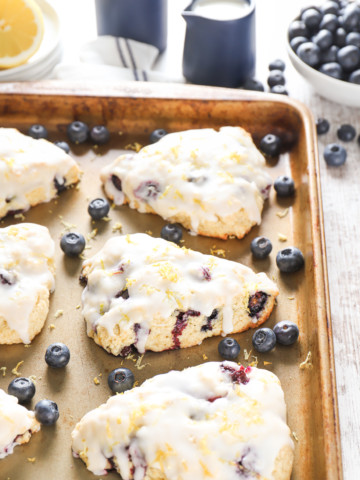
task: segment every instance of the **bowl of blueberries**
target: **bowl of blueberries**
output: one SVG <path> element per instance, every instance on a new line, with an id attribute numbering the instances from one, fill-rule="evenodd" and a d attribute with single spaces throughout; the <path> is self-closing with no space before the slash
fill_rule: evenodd
<path id="1" fill-rule="evenodd" d="M 360 2 L 348 0 L 328 0 L 319 6 L 311 6 L 302 9 L 298 17 L 291 22 L 288 29 L 288 51 L 290 59 L 298 73 L 305 78 L 320 95 L 341 104 L 360 108 Z"/>

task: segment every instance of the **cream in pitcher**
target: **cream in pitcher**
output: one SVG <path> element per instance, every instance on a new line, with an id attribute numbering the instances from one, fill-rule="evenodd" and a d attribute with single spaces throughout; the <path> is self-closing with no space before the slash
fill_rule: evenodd
<path id="1" fill-rule="evenodd" d="M 231 20 L 236 19 L 245 15 L 251 10 L 250 5 L 248 1 L 244 0 L 198 0 L 194 5 L 192 11 L 197 14 L 201 15 L 205 17 L 217 20 Z"/>

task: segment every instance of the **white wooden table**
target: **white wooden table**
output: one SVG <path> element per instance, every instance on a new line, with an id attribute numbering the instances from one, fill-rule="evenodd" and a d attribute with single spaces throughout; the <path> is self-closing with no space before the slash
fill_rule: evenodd
<path id="1" fill-rule="evenodd" d="M 257 78 L 266 83 L 268 62 L 276 58 L 281 58 L 286 61 L 287 86 L 291 97 L 303 101 L 311 110 L 315 117 L 326 117 L 331 123 L 330 133 L 319 138 L 320 165 L 329 279 L 337 382 L 344 475 L 345 480 L 355 480 L 360 478 L 360 456 L 358 452 L 360 445 L 360 393 L 359 378 L 360 350 L 358 346 L 360 335 L 360 177 L 360 146 L 354 141 L 346 145 L 348 156 L 346 164 L 339 168 L 328 168 L 322 157 L 323 148 L 327 143 L 336 142 L 336 130 L 342 123 L 351 123 L 360 134 L 360 109 L 351 109 L 331 102 L 320 97 L 302 79 L 292 67 L 286 53 L 285 42 L 287 25 L 298 13 L 301 7 L 309 5 L 309 0 L 257 0 Z M 63 25 L 64 62 L 76 62 L 78 51 L 81 45 L 89 40 L 96 38 L 95 11 L 93 0 L 52 0 L 53 5 L 57 6 Z M 155 69 L 181 77 L 181 63 L 185 23 L 181 16 L 182 10 L 191 0 L 168 0 L 169 8 L 169 33 L 167 49 L 155 65 Z"/>

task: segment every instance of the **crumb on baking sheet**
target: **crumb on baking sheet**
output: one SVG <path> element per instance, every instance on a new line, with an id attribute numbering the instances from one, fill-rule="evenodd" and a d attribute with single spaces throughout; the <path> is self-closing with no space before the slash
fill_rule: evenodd
<path id="1" fill-rule="evenodd" d="M 251 349 L 248 353 L 246 348 L 245 350 L 244 348 L 243 353 L 244 351 L 244 357 L 245 361 L 249 361 L 248 360 L 251 354 L 252 350 Z"/>
<path id="2" fill-rule="evenodd" d="M 143 146 L 139 143 L 138 142 L 134 142 L 134 143 L 129 144 L 125 146 L 125 149 L 134 150 L 135 152 L 139 152 Z"/>
<path id="3" fill-rule="evenodd" d="M 54 324 L 50 324 L 48 328 L 49 328 L 50 331 L 54 330 L 56 327 Z"/>
<path id="4" fill-rule="evenodd" d="M 4 377 L 6 376 L 6 372 L 7 368 L 6 366 L 2 366 L 1 368 L 0 366 L 0 371 L 2 372 L 2 376 Z"/>
<path id="5" fill-rule="evenodd" d="M 36 459 L 36 457 L 31 457 L 33 458 L 28 457 L 27 460 L 29 463 L 35 463 Z"/>
<path id="6" fill-rule="evenodd" d="M 276 212 L 276 214 L 279 218 L 283 218 L 288 214 L 289 210 L 289 208 L 287 208 L 281 212 Z"/>
<path id="7" fill-rule="evenodd" d="M 65 312 L 61 309 L 60 309 L 56 311 L 54 316 L 56 319 L 63 315 L 64 313 Z"/>
<path id="8" fill-rule="evenodd" d="M 103 217 L 102 220 L 106 222 L 110 222 L 112 220 L 111 217 L 107 216 Z"/>
<path id="9" fill-rule="evenodd" d="M 19 214 L 15 214 L 14 217 L 14 218 L 19 219 L 22 221 L 25 220 L 25 216 L 21 213 L 17 213 Z"/>
<path id="10" fill-rule="evenodd" d="M 288 240 L 287 236 L 281 233 L 278 233 L 278 240 L 281 242 L 286 242 Z"/>
<path id="11" fill-rule="evenodd" d="M 293 296 L 289 296 L 288 298 L 287 296 L 288 300 L 293 300 L 296 298 Z"/>
<path id="12" fill-rule="evenodd" d="M 302 369 L 309 369 L 313 367 L 312 360 L 312 354 L 310 350 L 307 354 L 306 359 L 302 362 L 300 363 L 299 368 Z"/>
<path id="13" fill-rule="evenodd" d="M 253 367 L 257 367 L 258 365 L 258 358 L 255 356 L 251 356 L 252 359 L 255 359 L 253 360 L 249 363 L 249 366 Z"/>
<path id="14" fill-rule="evenodd" d="M 77 310 L 81 308 L 81 305 L 79 304 L 74 308 Z"/>
<path id="15" fill-rule="evenodd" d="M 121 232 L 122 230 L 122 226 L 121 222 L 116 222 L 115 225 L 112 226 L 112 232 Z"/>
<path id="16" fill-rule="evenodd" d="M 16 366 L 16 367 L 13 368 L 11 372 L 14 375 L 18 377 L 22 376 L 21 372 L 18 371 L 19 368 L 24 364 L 24 360 L 23 360 L 19 362 L 18 362 Z"/>
<path id="17" fill-rule="evenodd" d="M 27 348 L 31 348 L 31 345 L 29 344 L 24 344 L 24 347 Z"/>
<path id="18" fill-rule="evenodd" d="M 145 230 L 145 233 L 149 235 L 152 235 L 154 233 L 150 230 Z"/>
<path id="19" fill-rule="evenodd" d="M 95 385 L 99 385 L 100 383 L 99 379 L 97 379 L 99 378 L 95 376 L 93 380 L 93 382 Z"/>
<path id="20" fill-rule="evenodd" d="M 36 383 L 36 379 L 37 379 L 36 375 L 31 375 L 28 377 L 35 385 Z"/>
<path id="21" fill-rule="evenodd" d="M 216 245 L 213 245 L 213 246 L 210 250 L 211 255 L 216 255 L 221 256 L 225 258 L 225 250 L 217 248 Z"/>
<path id="22" fill-rule="evenodd" d="M 271 365 L 272 365 L 272 362 L 267 361 L 263 361 L 264 366 Z"/>
<path id="23" fill-rule="evenodd" d="M 297 441 L 298 443 L 299 440 L 295 431 L 292 431 L 292 435 L 296 442 Z"/>
<path id="24" fill-rule="evenodd" d="M 208 360 L 208 358 L 206 354 L 204 353 L 202 356 L 202 357 L 204 361 L 207 360 Z"/>

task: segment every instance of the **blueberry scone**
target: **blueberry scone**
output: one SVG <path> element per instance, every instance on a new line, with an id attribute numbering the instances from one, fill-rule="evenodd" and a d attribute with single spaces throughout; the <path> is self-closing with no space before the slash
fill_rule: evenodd
<path id="1" fill-rule="evenodd" d="M 265 321 L 271 313 L 278 290 L 276 285 L 263 273 L 256 274 L 249 268 L 238 263 L 179 247 L 171 242 L 140 233 L 110 238 L 96 255 L 84 262 L 81 279 L 86 285 L 82 295 L 83 315 L 87 325 L 87 334 L 111 354 L 126 356 L 134 348 L 142 354 L 145 350 L 161 351 L 198 345 L 205 338 L 216 335 L 233 333 L 256 327 Z"/>
<path id="2" fill-rule="evenodd" d="M 78 182 L 80 178 L 80 171 L 76 162 L 60 148 L 44 139 L 34 139 L 21 133 L 17 130 L 12 128 L 0 128 L 0 218 L 13 213 L 27 211 L 30 207 L 53 199 L 57 194 L 71 185 Z"/>
<path id="3" fill-rule="evenodd" d="M 0 389 L 0 459 L 1 459 L 12 453 L 15 446 L 29 442 L 32 434 L 40 430 L 40 423 L 36 420 L 33 412 L 18 404 L 18 399 L 12 395 L 8 395 L 4 390 Z"/>
<path id="4" fill-rule="evenodd" d="M 278 379 L 273 373 L 260 369 L 240 366 L 232 362 L 211 362 L 193 367 L 156 376 L 144 382 L 141 386 L 112 397 L 107 402 L 84 416 L 72 432 L 72 446 L 74 454 L 83 460 L 89 470 L 98 475 L 105 475 L 106 471 L 114 469 L 126 480 L 206 480 L 210 478 L 225 480 L 251 479 L 256 480 L 290 480 L 293 458 L 293 443 L 290 436 L 290 430 L 286 423 L 286 409 L 283 392 Z"/>
<path id="5" fill-rule="evenodd" d="M 25 223 L 0 229 L 0 344 L 30 343 L 34 336 L 40 332 L 44 324 L 49 308 L 49 296 L 54 287 L 55 268 L 54 263 L 54 243 L 46 227 L 35 224 Z"/>
<path id="6" fill-rule="evenodd" d="M 249 133 L 239 127 L 226 126 L 217 131 L 210 129 L 191 130 L 168 134 L 156 143 L 142 148 L 138 153 L 122 155 L 101 171 L 101 178 L 106 194 L 117 206 L 128 202 L 130 207 L 142 212 L 155 213 L 172 222 L 178 222 L 195 233 L 213 237 L 226 238 L 231 235 L 241 238 L 256 224 L 260 223 L 264 201 L 268 196 L 272 181 L 265 168 L 265 159 L 255 146 Z"/>

